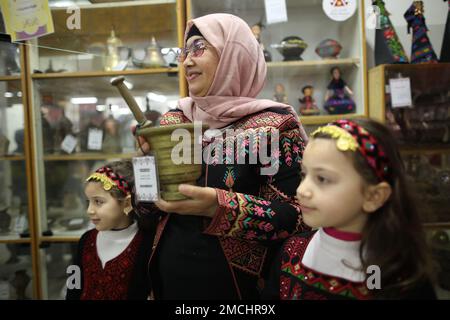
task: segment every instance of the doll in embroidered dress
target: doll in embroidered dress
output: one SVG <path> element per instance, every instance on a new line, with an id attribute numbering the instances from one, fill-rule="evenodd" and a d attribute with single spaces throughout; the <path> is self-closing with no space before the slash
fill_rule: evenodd
<path id="1" fill-rule="evenodd" d="M 304 153 L 302 168 L 303 179 L 297 190 L 297 199 L 301 207 L 304 223 L 319 230 L 293 236 L 285 242 L 274 264 L 272 275 L 265 289 L 264 298 L 299 299 L 399 299 L 436 298 L 429 278 L 429 262 L 426 250 L 424 234 L 416 208 L 408 191 L 403 165 L 393 137 L 385 126 L 373 121 L 372 120 L 338 120 L 313 132 Z"/>
<path id="2" fill-rule="evenodd" d="M 353 94 L 352 90 L 348 87 L 347 83 L 341 77 L 342 73 L 340 67 L 333 67 L 330 71 L 332 78 L 327 88 L 327 91 L 325 97 L 325 103 L 324 107 L 328 112 L 330 114 L 346 114 L 355 112 L 356 106 L 354 101 L 351 97 Z"/>
<path id="3" fill-rule="evenodd" d="M 81 279 L 69 278 L 67 282 L 67 300 L 144 300 L 148 297 L 150 284 L 147 279 L 147 264 L 150 254 L 156 220 L 146 229 L 137 219 L 140 206 L 134 203 L 134 185 L 133 168 L 130 160 L 124 160 L 111 163 L 98 169 L 86 179 L 85 192 L 87 200 L 87 213 L 95 228 L 88 231 L 81 236 L 74 264 L 81 269 Z M 75 272 L 74 277 L 78 276 Z"/>

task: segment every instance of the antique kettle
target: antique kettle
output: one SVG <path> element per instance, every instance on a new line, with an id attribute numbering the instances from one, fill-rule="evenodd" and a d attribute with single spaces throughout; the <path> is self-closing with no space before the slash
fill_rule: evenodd
<path id="1" fill-rule="evenodd" d="M 154 68 L 165 67 L 166 63 L 159 47 L 154 36 L 152 36 L 151 44 L 147 47 L 146 52 L 144 59 L 140 60 L 135 58 L 133 58 L 133 64 L 138 67 L 143 68 Z"/>

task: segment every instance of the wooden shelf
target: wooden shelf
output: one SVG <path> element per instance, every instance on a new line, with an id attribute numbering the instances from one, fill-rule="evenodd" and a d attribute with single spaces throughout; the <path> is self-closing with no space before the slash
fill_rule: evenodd
<path id="1" fill-rule="evenodd" d="M 25 160 L 25 156 L 21 155 L 5 155 L 7 156 L 2 156 L 0 157 L 0 161 L 23 161 Z"/>
<path id="2" fill-rule="evenodd" d="M 0 236 L 0 243 L 31 243 L 31 239 L 29 238 L 22 238 L 18 235 L 10 235 L 6 236 Z"/>
<path id="3" fill-rule="evenodd" d="M 36 73 L 32 74 L 32 79 L 46 79 L 69 78 L 75 78 L 98 77 L 111 77 L 123 75 L 146 75 L 151 74 L 172 73 L 176 73 L 179 71 L 179 67 L 167 68 L 163 68 L 141 69 L 132 70 L 116 71 L 102 71 L 82 72 L 78 72 L 44 73 Z"/>
<path id="4" fill-rule="evenodd" d="M 301 70 L 301 75 L 316 73 L 318 72 L 323 73 L 329 73 L 329 69 L 334 66 L 344 67 L 348 67 L 359 66 L 360 60 L 359 58 L 350 58 L 346 59 L 328 59 L 320 60 L 298 61 L 289 61 L 269 62 L 267 63 L 268 71 L 271 75 L 289 76 L 298 75 Z"/>
<path id="5" fill-rule="evenodd" d="M 145 0 L 125 1 L 113 2 L 113 0 L 110 0 L 110 2 L 98 1 L 98 3 L 82 4 L 76 4 L 81 9 L 93 9 L 112 8 L 125 7 L 136 6 L 151 5 L 164 4 L 168 4 L 175 3 L 177 0 Z M 67 11 L 65 10 L 71 6 L 63 6 L 53 7 L 50 5 L 51 10 L 62 10 Z"/>
<path id="6" fill-rule="evenodd" d="M 299 118 L 302 124 L 305 125 L 328 124 L 327 123 L 341 119 L 342 119 L 365 118 L 366 116 L 362 114 L 344 114 L 340 115 L 330 115 L 308 116 L 299 116 Z"/>
<path id="7" fill-rule="evenodd" d="M 437 223 L 425 223 L 423 224 L 424 228 L 431 229 L 450 229 L 450 222 L 439 222 Z"/>
<path id="8" fill-rule="evenodd" d="M 136 155 L 134 154 L 116 154 L 96 153 L 75 153 L 77 154 L 57 155 L 44 155 L 44 161 L 69 161 L 90 160 L 96 160 L 119 159 L 129 159 Z"/>
<path id="9" fill-rule="evenodd" d="M 413 146 L 409 145 L 400 145 L 400 150 L 401 154 L 405 155 L 422 154 L 428 154 L 426 155 L 435 154 L 450 154 L 450 145 L 444 146 L 446 145 L 424 145 L 426 146 L 417 145 Z"/>
<path id="10" fill-rule="evenodd" d="M 51 242 L 55 243 L 74 242 L 78 242 L 80 238 L 81 234 L 80 236 L 45 236 L 40 238 L 40 242 Z"/>
<path id="11" fill-rule="evenodd" d="M 21 79 L 21 76 L 19 75 L 15 76 L 16 75 L 12 76 L 0 76 L 0 81 L 17 81 Z"/>

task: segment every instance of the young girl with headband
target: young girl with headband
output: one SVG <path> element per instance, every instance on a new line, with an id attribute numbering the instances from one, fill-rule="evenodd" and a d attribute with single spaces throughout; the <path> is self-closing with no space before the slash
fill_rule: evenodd
<path id="1" fill-rule="evenodd" d="M 413 200 L 408 190 L 403 165 L 393 137 L 385 126 L 371 120 L 349 120 L 341 120 L 320 128 L 313 132 L 304 153 L 302 168 L 303 179 L 297 190 L 297 199 L 302 209 L 304 223 L 317 230 L 292 236 L 284 243 L 265 289 L 265 298 L 298 299 L 385 299 L 436 298 L 428 275 L 429 265 L 423 231 Z"/>
<path id="2" fill-rule="evenodd" d="M 145 228 L 137 221 L 138 211 L 134 202 L 134 180 L 133 169 L 131 161 L 125 160 L 111 163 L 98 169 L 86 179 L 85 192 L 88 204 L 87 213 L 95 227 L 82 235 L 79 242 L 77 255 L 75 263 L 81 270 L 81 288 L 67 288 L 67 299 L 96 300 L 148 299 L 150 283 L 147 277 L 147 264 L 150 255 L 156 221 L 152 222 L 147 221 L 149 228 Z M 155 215 L 145 215 L 156 217 Z"/>

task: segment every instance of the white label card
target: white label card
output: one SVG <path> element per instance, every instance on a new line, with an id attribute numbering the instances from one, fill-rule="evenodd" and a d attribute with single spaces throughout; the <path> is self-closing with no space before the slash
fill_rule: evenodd
<path id="1" fill-rule="evenodd" d="M 396 78 L 392 79 L 389 79 L 391 98 L 392 108 L 402 107 L 412 107 L 412 98 L 411 89 L 410 78 Z"/>
<path id="2" fill-rule="evenodd" d="M 64 151 L 70 154 L 72 153 L 75 148 L 77 144 L 77 140 L 74 136 L 69 134 L 70 135 L 65 136 L 64 140 L 62 141 L 61 148 Z"/>
<path id="3" fill-rule="evenodd" d="M 25 215 L 21 215 L 16 218 L 14 228 L 14 232 L 19 233 L 17 234 L 23 233 L 28 226 L 27 221 L 27 219 Z"/>
<path id="4" fill-rule="evenodd" d="M 136 198 L 138 202 L 154 202 L 160 199 L 159 188 L 159 182 L 157 169 L 156 160 L 155 156 L 149 155 L 150 156 L 138 157 L 133 158 L 133 166 L 135 181 L 136 194 Z"/>
<path id="5" fill-rule="evenodd" d="M 10 287 L 8 282 L 4 281 L 0 281 L 0 300 L 9 300 L 10 298 Z"/>
<path id="6" fill-rule="evenodd" d="M 265 6 L 266 18 L 267 24 L 273 24 L 288 21 L 286 5 L 286 1 L 284 0 L 265 0 Z"/>
<path id="7" fill-rule="evenodd" d="M 102 149 L 103 131 L 103 130 L 92 128 L 90 130 L 89 128 L 88 139 L 88 150 L 100 150 Z"/>

